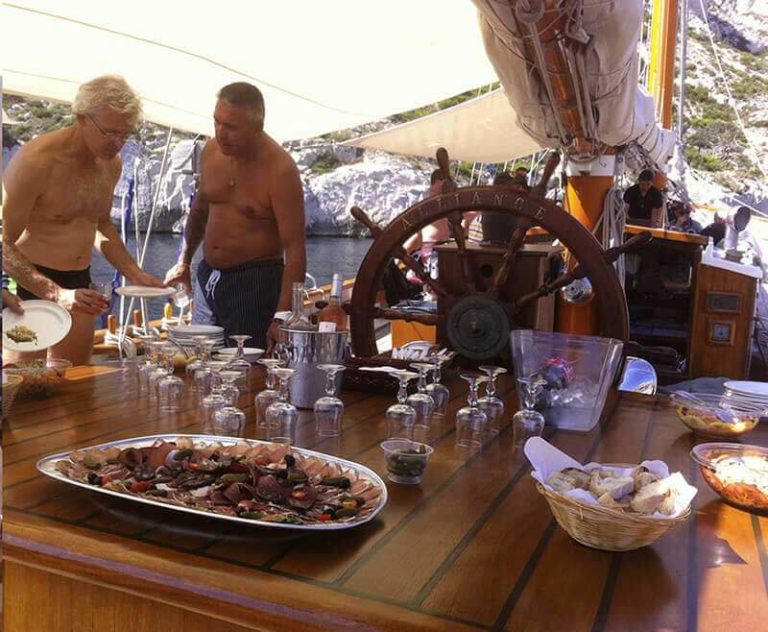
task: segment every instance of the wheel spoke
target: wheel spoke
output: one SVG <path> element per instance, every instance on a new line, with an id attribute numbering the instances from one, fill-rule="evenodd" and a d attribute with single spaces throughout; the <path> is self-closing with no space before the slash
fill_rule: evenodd
<path id="1" fill-rule="evenodd" d="M 437 279 L 433 279 L 425 269 L 420 261 L 409 255 L 404 248 L 400 247 L 395 252 L 395 257 L 401 260 L 425 285 L 429 285 L 435 293 L 442 297 L 447 296 L 447 292 Z"/>
<path id="2" fill-rule="evenodd" d="M 431 313 L 416 313 L 406 312 L 394 309 L 375 308 L 374 313 L 374 317 L 389 320 L 403 320 L 407 322 L 416 322 L 427 325 L 437 325 L 439 320 L 439 315 Z"/>
<path id="3" fill-rule="evenodd" d="M 507 250 L 504 255 L 502 264 L 498 270 L 488 294 L 497 298 L 506 283 L 511 269 L 514 263 L 517 253 L 524 243 L 526 234 L 532 225 L 530 221 L 524 218 L 520 217 L 511 237 Z"/>
<path id="4" fill-rule="evenodd" d="M 519 311 L 532 302 L 544 296 L 552 293 L 576 280 L 587 276 L 586 270 L 582 265 L 578 265 L 568 272 L 567 272 L 548 283 L 544 284 L 534 291 L 518 298 L 514 305 L 514 311 Z M 610 249 L 604 252 L 603 257 L 606 263 L 611 264 L 617 260 L 621 254 L 632 251 L 646 244 L 652 239 L 652 235 L 648 231 L 644 231 L 628 240 L 621 245 Z"/>
<path id="5" fill-rule="evenodd" d="M 536 186 L 533 189 L 533 194 L 539 197 L 545 197 L 548 184 L 556 168 L 560 161 L 560 156 L 559 152 L 555 151 L 549 155 L 540 179 Z"/>
<path id="6" fill-rule="evenodd" d="M 448 293 L 443 286 L 436 280 L 431 278 L 420 262 L 413 257 L 409 255 L 403 247 L 399 245 L 394 252 L 394 257 L 401 260 L 423 283 L 428 285 L 440 296 L 445 297 Z M 366 226 L 374 239 L 380 235 L 382 230 L 363 210 L 356 206 L 353 206 L 350 211 L 354 218 Z"/>
<path id="7" fill-rule="evenodd" d="M 520 297 L 515 301 L 514 306 L 515 311 L 520 311 L 532 302 L 542 297 L 552 293 L 578 279 L 584 278 L 587 274 L 586 269 L 579 265 L 572 270 L 558 277 L 552 281 L 542 285 L 536 290 Z"/>
<path id="8" fill-rule="evenodd" d="M 470 263 L 470 258 L 466 246 L 467 235 L 462 223 L 463 218 L 461 212 L 455 212 L 448 216 L 449 226 L 457 247 L 457 255 L 462 273 L 464 285 L 464 294 L 472 293 L 476 288 L 474 277 Z"/>

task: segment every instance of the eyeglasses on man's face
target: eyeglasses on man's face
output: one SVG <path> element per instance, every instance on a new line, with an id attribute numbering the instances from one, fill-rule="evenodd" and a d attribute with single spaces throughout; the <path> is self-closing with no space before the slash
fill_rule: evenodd
<path id="1" fill-rule="evenodd" d="M 124 143 L 130 140 L 137 140 L 137 130 L 133 130 L 129 132 L 119 132 L 104 129 L 90 114 L 86 114 L 87 117 L 104 137 L 115 142 Z"/>

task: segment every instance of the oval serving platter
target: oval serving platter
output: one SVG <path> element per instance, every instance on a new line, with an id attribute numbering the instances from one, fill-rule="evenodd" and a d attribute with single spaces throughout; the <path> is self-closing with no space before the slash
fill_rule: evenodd
<path id="1" fill-rule="evenodd" d="M 207 435 L 173 434 L 164 434 L 127 439 L 90 446 L 73 451 L 54 454 L 41 459 L 37 463 L 37 469 L 43 474 L 56 480 L 101 494 L 107 495 L 126 500 L 185 513 L 254 526 L 312 531 L 323 531 L 347 529 L 369 522 L 384 508 L 388 497 L 386 484 L 373 470 L 355 462 L 303 448 L 291 447 L 289 452 L 304 459 L 315 459 L 338 468 L 343 476 L 353 475 L 356 480 L 363 480 L 376 487 L 379 493 L 364 516 L 355 516 L 349 519 L 305 524 L 283 523 L 216 513 L 128 492 L 117 491 L 69 478 L 56 469 L 56 462 L 63 460 L 71 462 L 70 456 L 73 452 L 84 453 L 90 450 L 113 448 L 121 449 L 151 447 L 157 440 L 169 443 L 184 439 L 192 440 L 195 449 L 217 444 L 223 447 L 229 447 L 244 444 L 252 448 L 267 446 L 280 449 L 281 445 L 259 440 Z"/>

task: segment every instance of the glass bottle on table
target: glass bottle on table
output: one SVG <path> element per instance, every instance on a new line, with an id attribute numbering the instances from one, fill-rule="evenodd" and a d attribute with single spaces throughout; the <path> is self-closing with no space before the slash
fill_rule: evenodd
<path id="1" fill-rule="evenodd" d="M 292 286 L 292 310 L 290 315 L 287 320 L 283 322 L 283 327 L 287 329 L 312 331 L 316 329 L 311 322 L 305 313 L 304 308 L 305 289 L 303 283 L 299 282 L 295 282 Z"/>
<path id="2" fill-rule="evenodd" d="M 342 306 L 341 301 L 343 287 L 342 276 L 336 272 L 333 276 L 330 298 L 327 305 L 317 312 L 318 330 L 322 332 L 339 332 L 348 330 L 348 317 Z"/>

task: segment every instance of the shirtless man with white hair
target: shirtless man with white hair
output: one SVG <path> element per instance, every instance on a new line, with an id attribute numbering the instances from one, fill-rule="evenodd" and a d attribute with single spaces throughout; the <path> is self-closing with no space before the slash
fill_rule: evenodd
<path id="1" fill-rule="evenodd" d="M 195 251 L 204 240 L 204 257 L 198 266 L 197 279 L 216 323 L 224 328 L 226 337 L 235 334 L 251 335 L 250 345 L 269 348 L 277 339 L 279 320 L 284 319 L 291 307 L 292 282 L 304 282 L 306 264 L 304 210 L 302 184 L 296 165 L 288 152 L 264 132 L 264 99 L 258 88 L 244 81 L 226 85 L 220 90 L 214 112 L 215 137 L 207 142 L 201 155 L 201 177 L 194 203 L 187 220 L 179 262 L 167 272 L 167 284 L 184 283 L 189 291 L 191 283 L 190 265 Z"/>
<path id="2" fill-rule="evenodd" d="M 109 302 L 97 291 L 90 288 L 90 263 L 94 246 L 133 285 L 163 286 L 162 282 L 139 268 L 126 249 L 110 219 L 113 192 L 121 172 L 120 150 L 140 121 L 142 110 L 139 98 L 121 76 L 102 76 L 81 85 L 71 108 L 76 117 L 73 125 L 40 136 L 30 141 L 14 156 L 4 174 L 5 199 L 4 214 L 4 271 L 17 281 L 19 297 L 23 299 L 40 298 L 56 302 L 72 314 L 72 327 L 68 335 L 48 351 L 49 357 L 67 359 L 78 365 L 90 362 L 96 316 L 107 309 Z"/>

